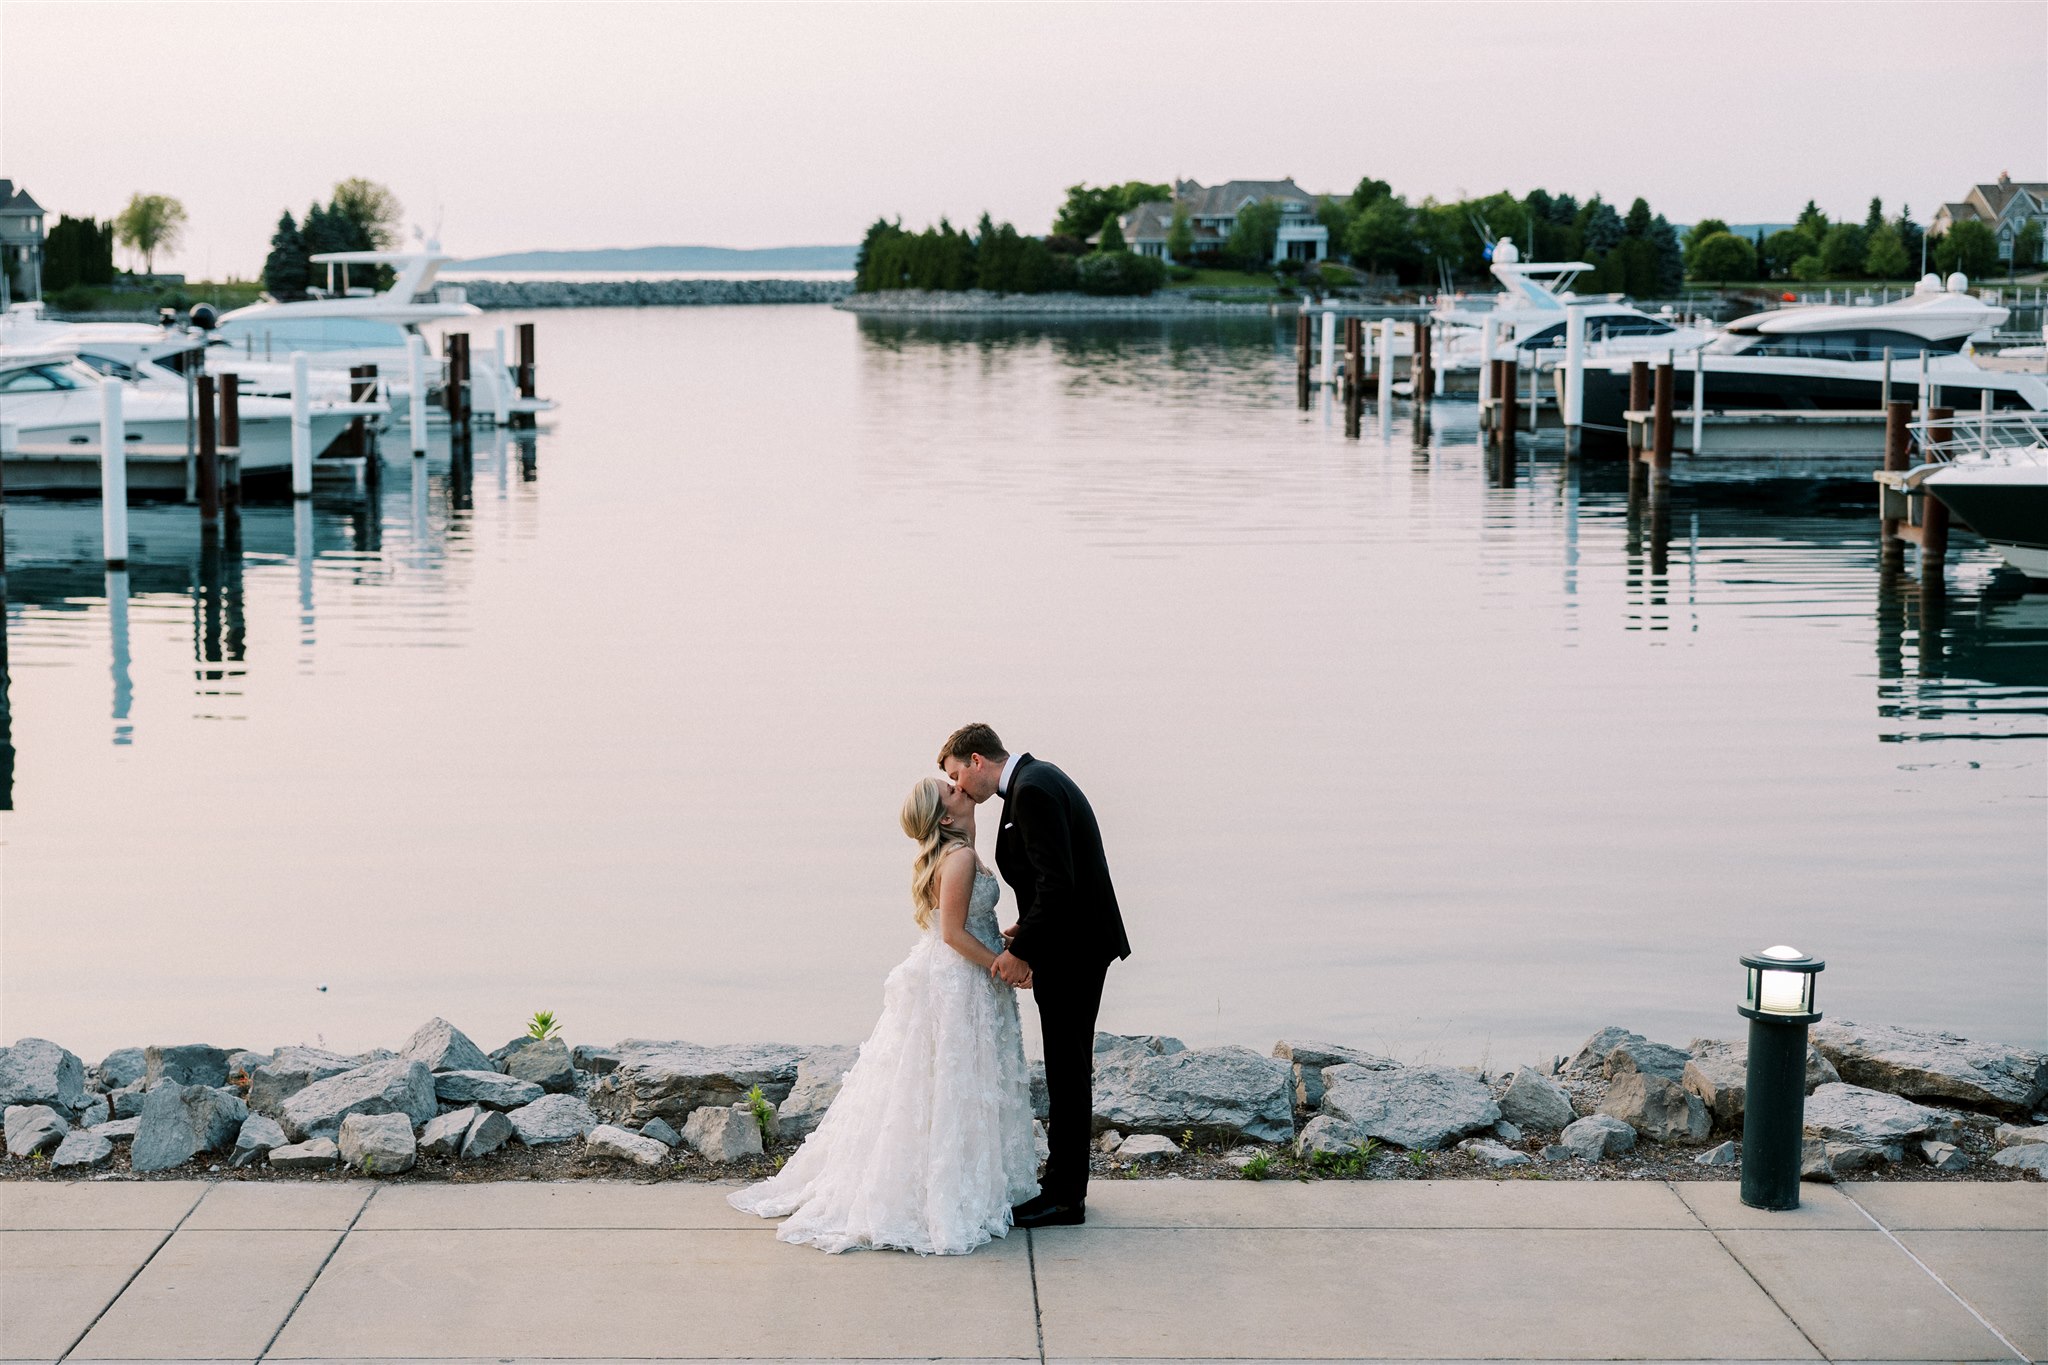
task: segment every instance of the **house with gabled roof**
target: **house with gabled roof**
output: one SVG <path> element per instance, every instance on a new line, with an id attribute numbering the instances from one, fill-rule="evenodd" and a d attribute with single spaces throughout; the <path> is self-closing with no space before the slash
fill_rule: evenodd
<path id="1" fill-rule="evenodd" d="M 2044 233 L 2048 233 L 2048 182 L 2015 182 L 2003 171 L 1996 182 L 1976 184 L 1962 200 L 1942 204 L 1933 216 L 1928 231 L 1930 237 L 1941 237 L 1958 221 L 1979 221 L 1991 228 L 1997 239 L 2000 260 L 2013 260 L 2015 240 L 2030 221 L 2042 223 Z"/>
<path id="2" fill-rule="evenodd" d="M 44 251 L 44 209 L 23 189 L 17 190 L 12 180 L 0 179 L 0 310 L 16 299 L 41 298 L 41 274 Z"/>
<path id="3" fill-rule="evenodd" d="M 1176 181 L 1173 200 L 1142 203 L 1120 216 L 1119 224 L 1130 251 L 1164 260 L 1171 259 L 1166 243 L 1177 209 L 1188 216 L 1195 253 L 1222 251 L 1243 207 L 1270 199 L 1279 202 L 1282 216 L 1272 260 L 1321 261 L 1329 256 L 1329 231 L 1317 218 L 1318 196 L 1307 193 L 1290 179 L 1263 181 L 1232 181 L 1205 187 L 1192 180 Z"/>

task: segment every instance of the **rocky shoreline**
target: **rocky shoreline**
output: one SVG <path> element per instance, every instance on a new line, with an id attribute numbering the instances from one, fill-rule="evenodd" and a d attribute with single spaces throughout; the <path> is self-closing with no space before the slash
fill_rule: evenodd
<path id="1" fill-rule="evenodd" d="M 459 282 L 468 302 L 487 310 L 601 307 L 714 306 L 768 304 L 830 304 L 852 293 L 852 282 L 784 279 L 706 279 L 702 280 L 536 281 L 471 280 Z"/>
<path id="2" fill-rule="evenodd" d="M 448 1021 L 433 1018 L 396 1049 L 346 1055 L 295 1045 L 264 1052 L 196 1044 L 119 1048 L 94 1066 L 52 1041 L 26 1038 L 0 1051 L 6 1154 L 0 1179 L 364 1177 L 463 1181 L 629 1175 L 667 1179 L 749 1179 L 775 1169 L 825 1115 L 858 1048 L 629 1040 L 604 1048 L 524 1035 L 487 1054 Z M 1573 1056 L 1505 1072 L 1404 1063 L 1340 1045 L 1283 1039 L 1268 1054 L 1244 1047 L 1189 1048 L 1169 1036 L 1097 1035 L 1095 1083 L 1098 1175 L 1130 1177 L 1728 1179 L 1738 1174 L 1746 1062 L 1744 1043 L 1697 1039 L 1680 1048 L 1614 1026 L 1595 1032 Z M 1809 1179 L 2048 1179 L 2048 1055 L 1936 1033 L 1827 1020 L 1814 1028 L 1807 1063 L 1805 1176 Z M 1044 1114 L 1043 1076 L 1034 1065 L 1034 1104 Z"/>

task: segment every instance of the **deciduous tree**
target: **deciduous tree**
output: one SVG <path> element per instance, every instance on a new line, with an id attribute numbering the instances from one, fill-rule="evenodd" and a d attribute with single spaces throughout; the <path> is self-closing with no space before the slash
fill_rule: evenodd
<path id="1" fill-rule="evenodd" d="M 135 193 L 116 219 L 117 236 L 122 244 L 144 255 L 145 273 L 154 274 L 154 255 L 157 250 L 176 250 L 187 222 L 187 213 L 180 201 L 170 195 Z"/>

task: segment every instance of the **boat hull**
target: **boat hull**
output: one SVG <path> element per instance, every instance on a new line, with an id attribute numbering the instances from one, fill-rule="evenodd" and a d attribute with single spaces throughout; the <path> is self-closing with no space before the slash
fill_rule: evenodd
<path id="1" fill-rule="evenodd" d="M 1922 484 L 1924 491 L 1940 500 L 1956 518 L 1991 544 L 2016 569 L 2035 579 L 2048 579 L 2048 469 L 2023 467 L 2012 468 L 1959 468 L 1930 475 Z"/>

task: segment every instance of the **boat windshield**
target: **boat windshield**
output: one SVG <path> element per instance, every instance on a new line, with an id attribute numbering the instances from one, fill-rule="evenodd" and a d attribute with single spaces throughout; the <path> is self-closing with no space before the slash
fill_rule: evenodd
<path id="1" fill-rule="evenodd" d="M 1588 318 L 1585 325 L 1588 343 L 1597 343 L 1624 337 L 1667 335 L 1677 330 L 1665 321 L 1646 315 L 1615 314 Z M 1566 323 L 1559 321 L 1516 341 L 1518 349 L 1529 350 L 1564 347 L 1566 343 L 1565 337 Z"/>
<path id="2" fill-rule="evenodd" d="M 1723 335 L 1707 349 L 1717 353 L 1855 361 L 1882 360 L 1887 349 L 1895 359 L 1918 356 L 1924 351 L 1930 355 L 1951 354 L 1959 351 L 1966 338 L 1931 340 L 1893 329 L 1861 328 L 1820 332 L 1763 334 L 1753 332 Z"/>
<path id="3" fill-rule="evenodd" d="M 291 316 L 259 317 L 224 321 L 218 333 L 233 345 L 267 349 L 273 356 L 296 350 L 309 351 L 353 350 L 377 348 L 405 348 L 408 334 L 396 323 L 364 318 Z"/>
<path id="4" fill-rule="evenodd" d="M 77 377 L 68 372 L 68 367 L 54 364 L 46 364 L 0 372 L 0 394 L 16 394 L 38 392 L 71 391 L 82 387 Z"/>

